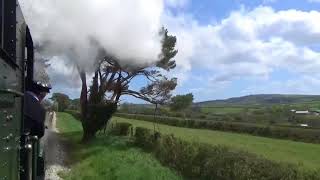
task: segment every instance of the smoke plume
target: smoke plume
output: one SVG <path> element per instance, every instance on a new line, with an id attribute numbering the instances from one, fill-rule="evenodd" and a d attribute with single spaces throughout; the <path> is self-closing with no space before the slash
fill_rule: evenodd
<path id="1" fill-rule="evenodd" d="M 98 45 L 111 54 L 123 60 L 123 63 L 138 64 L 152 63 L 157 60 L 160 53 L 161 47 L 159 33 L 161 26 L 161 17 L 164 7 L 164 2 L 161 0 L 120 0 L 48 0 L 19 0 L 26 20 L 31 30 L 35 43 L 41 47 L 40 50 L 42 56 L 50 58 L 55 57 L 60 57 L 70 61 L 70 64 L 74 64 L 83 68 L 90 69 L 94 63 L 97 55 Z M 54 64 L 54 62 L 49 63 Z"/>

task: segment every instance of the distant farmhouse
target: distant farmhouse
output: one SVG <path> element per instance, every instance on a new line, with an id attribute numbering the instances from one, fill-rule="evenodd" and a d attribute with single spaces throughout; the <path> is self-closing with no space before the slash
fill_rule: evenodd
<path id="1" fill-rule="evenodd" d="M 307 110 L 302 110 L 304 111 L 295 111 L 295 114 L 304 115 L 310 114 L 311 113 Z"/>
<path id="2" fill-rule="evenodd" d="M 306 115 L 310 113 L 308 110 L 298 110 L 292 109 L 291 112 L 295 114 L 304 115 Z"/>
<path id="3" fill-rule="evenodd" d="M 309 125 L 307 124 L 298 124 L 302 127 L 309 127 Z"/>
<path id="4" fill-rule="evenodd" d="M 310 116 L 308 115 L 315 116 L 319 116 L 320 114 L 320 110 L 318 109 L 301 110 L 290 109 L 292 110 L 290 110 L 293 115 L 300 116 L 308 116 L 306 115 Z M 309 124 L 305 123 L 300 123 L 302 124 L 298 124 L 298 126 L 305 127 L 309 127 Z"/>
<path id="5" fill-rule="evenodd" d="M 320 115 L 320 110 L 316 109 L 306 110 L 296 110 L 292 109 L 291 112 L 298 115 L 316 115 L 316 116 Z"/>

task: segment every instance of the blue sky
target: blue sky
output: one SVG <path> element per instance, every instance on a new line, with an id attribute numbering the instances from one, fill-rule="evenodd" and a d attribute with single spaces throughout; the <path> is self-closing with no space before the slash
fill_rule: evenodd
<path id="1" fill-rule="evenodd" d="M 312 29 L 310 33 L 317 38 L 306 43 L 301 43 L 290 38 L 286 39 L 285 35 L 279 35 L 276 27 L 266 35 L 267 38 L 258 37 L 256 41 L 265 41 L 262 43 L 270 43 L 270 37 L 276 38 L 280 39 L 278 44 L 274 48 L 282 47 L 284 51 L 294 49 L 299 52 L 294 53 L 297 57 L 293 55 L 282 55 L 281 52 L 271 57 L 276 59 L 267 59 L 268 65 L 261 65 L 252 63 L 252 68 L 258 70 L 252 73 L 240 72 L 233 75 L 232 70 L 237 69 L 236 67 L 230 69 L 222 67 L 222 70 L 218 68 L 208 68 L 191 62 L 191 69 L 181 71 L 188 74 L 177 88 L 174 94 L 183 94 L 191 92 L 195 95 L 195 101 L 202 101 L 214 99 L 220 99 L 251 94 L 268 93 L 293 94 L 319 94 L 320 82 L 319 75 L 311 68 L 302 66 L 318 66 L 320 59 L 319 52 L 320 38 L 319 26 L 315 27 L 305 27 L 307 30 Z M 304 26 L 316 23 L 315 19 L 305 18 L 298 19 L 303 14 L 308 14 L 314 11 L 319 13 L 320 7 L 320 2 L 313 2 L 305 0 L 225 0 L 221 1 L 215 0 L 204 0 L 200 1 L 193 0 L 189 1 L 185 1 L 183 6 L 171 7 L 168 8 L 172 16 L 177 17 L 187 17 L 187 24 L 190 19 L 198 24 L 199 28 L 203 28 L 207 26 L 220 26 L 224 20 L 230 18 L 231 14 L 235 12 L 241 12 L 244 19 L 251 12 L 257 10 L 257 8 L 268 8 L 273 11 L 272 15 L 279 14 L 279 19 L 283 16 L 293 16 L 284 20 L 279 20 L 279 31 L 287 31 L 280 28 L 286 28 L 289 36 L 306 36 L 302 31 L 287 30 L 294 27 L 290 24 L 299 23 Z M 221 81 L 215 81 L 214 77 L 225 72 L 226 79 Z M 312 50 L 315 55 L 311 58 L 303 54 L 309 54 L 304 52 L 306 48 Z M 195 57 L 190 58 L 209 58 L 202 63 L 210 63 L 211 58 L 201 54 Z M 250 59 L 250 53 L 242 55 L 245 62 L 246 58 Z M 129 98 L 124 98 L 125 101 L 142 102 Z M 261 12 L 251 16 L 263 16 L 265 13 Z M 224 65 L 228 66 L 228 63 L 218 62 L 218 66 Z M 216 56 L 213 48 L 209 56 Z M 278 59 L 283 59 L 281 63 L 272 62 Z M 291 62 L 290 58 L 295 59 L 300 63 Z M 250 66 L 241 71 L 251 71 Z M 295 47 L 285 48 L 288 43 Z M 298 11 L 290 14 L 289 11 Z M 260 36 L 266 36 L 262 32 Z M 259 58 L 271 58 L 267 56 Z M 300 67 L 299 68 L 299 63 L 304 64 Z M 280 25 L 285 23 L 286 27 Z M 257 24 L 261 22 L 255 20 Z M 269 51 L 273 51 L 272 47 Z M 258 58 L 254 60 L 260 61 Z M 241 31 L 238 35 L 241 36 Z M 261 67 L 261 72 L 258 72 Z M 228 78 L 229 74 L 232 77 Z"/>
<path id="2" fill-rule="evenodd" d="M 89 37 L 95 37 L 103 47 L 113 51 L 115 55 L 129 57 L 134 56 L 147 58 L 157 55 L 157 44 L 154 40 L 154 32 L 158 32 L 158 27 L 164 25 L 171 33 L 177 37 L 177 48 L 179 52 L 175 58 L 177 65 L 176 69 L 170 72 L 170 76 L 178 78 L 178 85 L 173 94 L 180 94 L 193 93 L 196 101 L 220 99 L 251 94 L 271 93 L 290 94 L 320 94 L 320 23 L 320 0 L 174 0 L 150 0 L 125 1 L 128 3 L 120 3 L 116 0 L 109 0 L 108 3 L 97 0 L 89 1 L 79 0 L 76 6 L 61 0 L 53 2 L 49 0 L 34 0 L 35 4 L 24 5 L 32 13 L 24 13 L 33 33 L 35 42 L 42 43 L 50 42 L 56 47 L 50 47 L 51 52 L 45 55 L 52 56 L 51 65 L 48 70 L 53 86 L 53 92 L 65 92 L 72 98 L 79 97 L 80 84 L 76 68 L 72 68 L 72 64 L 78 64 L 90 68 L 91 47 L 87 47 Z M 137 89 L 146 82 L 141 78 L 134 81 L 131 87 Z M 123 101 L 142 103 L 142 101 L 129 97 L 122 97 Z M 141 42 L 136 45 L 137 39 L 143 39 L 147 43 Z M 115 21 L 120 23 L 100 23 L 106 21 Z M 73 11 L 66 10 L 70 4 Z M 66 52 L 71 46 L 74 51 Z M 80 35 L 75 32 L 82 30 Z M 55 21 L 58 17 L 62 21 Z M 50 9 L 47 14 L 46 8 Z"/>
<path id="3" fill-rule="evenodd" d="M 186 4 L 186 6 L 182 8 L 181 7 L 170 9 L 176 13 L 183 11 L 194 15 L 194 17 L 202 23 L 205 24 L 209 23 L 215 20 L 220 20 L 228 16 L 231 11 L 237 10 L 243 7 L 250 9 L 260 6 L 269 6 L 276 10 L 280 10 L 295 9 L 306 11 L 315 10 L 319 10 L 320 4 L 316 2 L 311 2 L 307 0 L 203 0 L 199 1 L 195 0 L 189 0 Z"/>

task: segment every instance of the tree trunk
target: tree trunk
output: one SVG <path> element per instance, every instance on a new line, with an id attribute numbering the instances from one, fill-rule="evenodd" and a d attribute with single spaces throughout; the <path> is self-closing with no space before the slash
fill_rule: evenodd
<path id="1" fill-rule="evenodd" d="M 87 122 L 89 117 L 88 116 L 88 93 L 86 81 L 86 75 L 85 71 L 81 70 L 80 73 L 80 77 L 82 82 L 82 86 L 80 98 L 80 102 L 81 118 L 83 130 L 83 134 L 82 141 L 84 143 L 90 141 L 95 136 L 95 132 L 92 132 L 88 126 L 88 124 Z"/>
<path id="2" fill-rule="evenodd" d="M 80 71 L 80 77 L 82 82 L 82 86 L 80 98 L 81 112 L 81 118 L 83 130 L 82 143 L 85 143 L 93 139 L 98 131 L 102 129 L 107 123 L 111 119 L 112 115 L 116 112 L 117 108 L 117 102 L 109 102 L 111 103 L 102 102 L 102 97 L 100 97 L 101 93 L 103 96 L 104 92 L 99 92 L 99 90 L 104 88 L 99 87 L 98 80 L 98 71 L 96 71 L 93 78 L 93 82 L 89 98 L 88 95 L 88 91 L 86 81 L 86 74 L 84 71 Z M 101 83 L 100 86 L 104 86 Z M 117 95 L 117 101 L 119 98 Z M 118 92 L 121 93 L 121 91 Z"/>
<path id="3" fill-rule="evenodd" d="M 84 143 L 86 143 L 93 139 L 94 139 L 96 132 L 97 131 L 95 131 L 88 126 L 84 123 L 82 123 L 83 130 L 83 134 L 81 142 Z"/>
<path id="4" fill-rule="evenodd" d="M 83 132 L 83 136 L 81 142 L 82 143 L 84 144 L 90 142 L 93 138 L 94 140 L 95 135 L 89 132 Z"/>
<path id="5" fill-rule="evenodd" d="M 86 77 L 86 73 L 84 71 L 80 71 L 80 77 L 82 82 L 82 86 L 80 98 L 80 103 L 81 109 L 80 107 L 82 119 L 86 119 L 87 111 L 87 107 L 88 103 L 87 96 L 88 91 L 87 90 Z"/>
<path id="6" fill-rule="evenodd" d="M 92 104 L 88 103 L 87 107 L 86 118 L 83 118 L 82 121 L 83 133 L 82 142 L 85 143 L 93 139 L 98 131 L 103 129 L 116 111 L 117 109 L 117 104 L 113 103 L 106 104 L 102 103 L 98 104 Z"/>
<path id="7" fill-rule="evenodd" d="M 154 124 L 154 134 L 156 131 L 155 125 L 156 121 L 156 115 L 158 107 L 158 104 L 155 104 L 154 117 L 153 126 Z"/>

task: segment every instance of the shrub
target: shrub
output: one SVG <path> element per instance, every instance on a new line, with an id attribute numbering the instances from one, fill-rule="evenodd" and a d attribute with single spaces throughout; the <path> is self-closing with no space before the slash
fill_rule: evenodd
<path id="1" fill-rule="evenodd" d="M 140 127 L 136 127 L 135 132 L 135 144 L 140 147 L 146 150 L 151 150 L 155 148 L 157 145 L 159 137 L 160 139 L 160 134 L 159 132 L 155 132 L 152 130 L 145 128 Z"/>
<path id="2" fill-rule="evenodd" d="M 139 127 L 137 127 L 135 137 L 136 144 L 145 149 L 151 150 L 159 160 L 163 164 L 176 170 L 188 179 L 219 179 L 223 180 L 236 179 L 242 180 L 253 179 L 251 180 L 260 179 L 268 180 L 279 179 L 287 180 L 296 179 L 307 180 L 317 179 L 320 177 L 320 173 L 316 171 L 308 171 L 296 165 L 271 161 L 257 155 L 223 146 L 214 146 L 201 143 L 192 143 L 176 138 L 172 135 L 165 135 L 156 140 L 153 137 L 152 130 Z"/>
<path id="3" fill-rule="evenodd" d="M 81 121 L 81 113 L 79 111 L 73 110 L 65 110 L 65 112 L 70 114 L 76 119 L 80 121 Z"/>
<path id="4" fill-rule="evenodd" d="M 132 132 L 132 125 L 131 123 L 119 122 L 120 123 L 116 123 L 111 130 L 111 134 L 119 136 L 127 136 L 131 133 L 129 132 Z"/>

